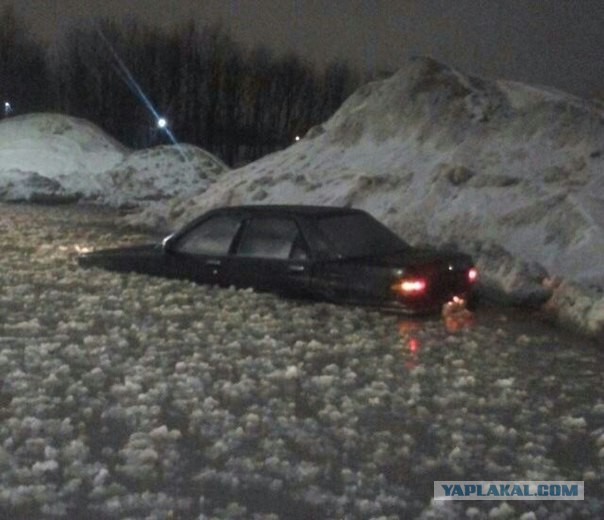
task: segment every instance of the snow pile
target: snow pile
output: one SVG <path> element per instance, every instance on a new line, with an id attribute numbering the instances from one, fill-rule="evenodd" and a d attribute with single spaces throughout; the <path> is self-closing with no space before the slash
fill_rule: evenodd
<path id="1" fill-rule="evenodd" d="M 543 307 L 560 322 L 570 328 L 578 329 L 592 336 L 604 339 L 604 292 L 602 288 L 590 287 L 564 280 L 555 279 L 551 281 L 552 295 Z"/>
<path id="2" fill-rule="evenodd" d="M 126 159 L 110 170 L 103 177 L 102 182 L 108 184 L 103 200 L 114 206 L 134 201 L 157 200 L 173 197 L 184 198 L 207 188 L 220 174 L 229 169 L 226 165 L 209 153 L 197 147 L 189 145 L 172 146 L 164 145 L 131 153 Z"/>
<path id="3" fill-rule="evenodd" d="M 7 200 L 51 199 L 74 198 L 76 194 L 91 195 L 98 190 L 94 176 L 114 166 L 123 160 L 127 150 L 95 126 L 84 120 L 56 114 L 34 114 L 3 119 L 0 123 L 0 199 Z"/>
<path id="4" fill-rule="evenodd" d="M 99 179 L 101 187 L 98 202 L 114 207 L 146 207 L 149 218 L 143 225 L 155 229 L 167 229 L 166 223 L 170 210 L 170 198 L 182 200 L 203 192 L 223 173 L 230 170 L 225 164 L 210 153 L 192 145 L 166 145 L 133 152 L 114 168 L 104 173 Z"/>
<path id="5" fill-rule="evenodd" d="M 0 122 L 0 200 L 13 201 L 25 200 L 61 202 L 82 199 L 95 200 L 111 206 L 127 206 L 158 201 L 172 197 L 189 197 L 203 190 L 228 168 L 221 161 L 205 151 L 191 145 L 161 146 L 150 149 L 132 152 L 115 141 L 98 128 L 83 120 L 56 114 L 34 114 L 5 119 Z"/>
<path id="6" fill-rule="evenodd" d="M 305 203 L 353 206 L 366 209 L 409 241 L 456 245 L 475 255 L 482 270 L 484 286 L 514 302 L 542 303 L 552 292 L 544 283 L 552 277 L 561 277 L 580 284 L 604 287 L 604 113 L 595 105 L 563 93 L 506 81 L 491 81 L 462 74 L 429 58 L 416 58 L 391 78 L 364 86 L 351 96 L 328 122 L 311 130 L 303 140 L 279 153 L 267 157 L 236 171 L 211 187 L 205 194 L 178 204 L 172 212 L 172 222 L 177 225 L 210 208 L 227 204 L 252 203 Z"/>
<path id="7" fill-rule="evenodd" d="M 0 303 L 0 518 L 226 518 L 230 519 L 387 518 L 601 518 L 604 511 L 604 389 L 599 368 L 604 360 L 600 350 L 532 332 L 521 334 L 510 326 L 482 324 L 450 333 L 437 321 L 410 322 L 365 309 L 287 301 L 271 295 L 199 286 L 180 281 L 73 268 L 76 245 L 104 245 L 142 237 L 122 236 L 104 221 L 98 231 L 85 226 L 91 216 L 73 208 L 45 210 L 12 205 L 0 212 L 0 274 L 3 286 Z M 585 480 L 585 502 L 433 503 L 433 480 Z"/>

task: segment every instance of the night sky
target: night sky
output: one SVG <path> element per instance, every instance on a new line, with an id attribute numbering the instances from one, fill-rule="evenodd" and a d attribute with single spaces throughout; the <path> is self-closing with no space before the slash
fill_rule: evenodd
<path id="1" fill-rule="evenodd" d="M 236 40 L 246 44 L 264 43 L 278 52 L 291 50 L 319 65 L 339 57 L 346 59 L 351 65 L 371 73 L 396 70 L 409 55 L 430 55 L 468 73 L 554 86 L 583 96 L 599 94 L 604 97 L 604 0 L 126 0 L 17 0 L 14 5 L 33 33 L 52 42 L 72 22 L 98 16 L 120 19 L 131 17 L 148 24 L 164 26 L 193 19 L 200 23 L 220 21 Z M 12 0 L 0 0 L 0 6 L 11 4 Z"/>

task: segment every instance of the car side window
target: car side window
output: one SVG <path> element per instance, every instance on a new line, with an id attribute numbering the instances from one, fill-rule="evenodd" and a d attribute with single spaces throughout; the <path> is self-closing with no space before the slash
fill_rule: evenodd
<path id="1" fill-rule="evenodd" d="M 176 245 L 176 252 L 199 255 L 227 255 L 241 221 L 240 217 L 224 215 L 212 217 L 201 223 L 179 239 Z"/>
<path id="2" fill-rule="evenodd" d="M 262 217 L 250 220 L 245 227 L 237 251 L 237 255 L 241 256 L 282 259 L 294 258 L 299 260 L 307 258 L 307 253 L 296 223 L 290 219 Z"/>

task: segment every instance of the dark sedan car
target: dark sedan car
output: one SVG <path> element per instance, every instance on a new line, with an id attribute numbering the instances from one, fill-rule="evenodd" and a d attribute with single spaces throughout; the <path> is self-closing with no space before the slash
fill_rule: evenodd
<path id="1" fill-rule="evenodd" d="M 241 206 L 213 210 L 196 219 L 159 244 L 98 251 L 81 255 L 78 262 L 81 266 L 178 278 L 189 279 L 199 283 L 226 286 L 247 287 L 289 295 L 307 296 L 335 302 L 371 305 L 407 312 L 423 312 L 439 310 L 443 304 L 455 297 L 469 300 L 478 273 L 470 257 L 464 254 L 413 248 L 367 213 L 356 209 L 313 206 Z"/>

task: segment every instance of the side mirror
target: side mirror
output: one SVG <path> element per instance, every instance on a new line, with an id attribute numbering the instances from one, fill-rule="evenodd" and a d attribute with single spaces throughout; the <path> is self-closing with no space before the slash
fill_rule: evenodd
<path id="1" fill-rule="evenodd" d="M 175 240 L 174 241 L 175 235 L 173 234 L 166 236 L 162 241 L 162 248 L 165 253 L 169 253 L 169 252 L 173 251 L 173 248 Z"/>

